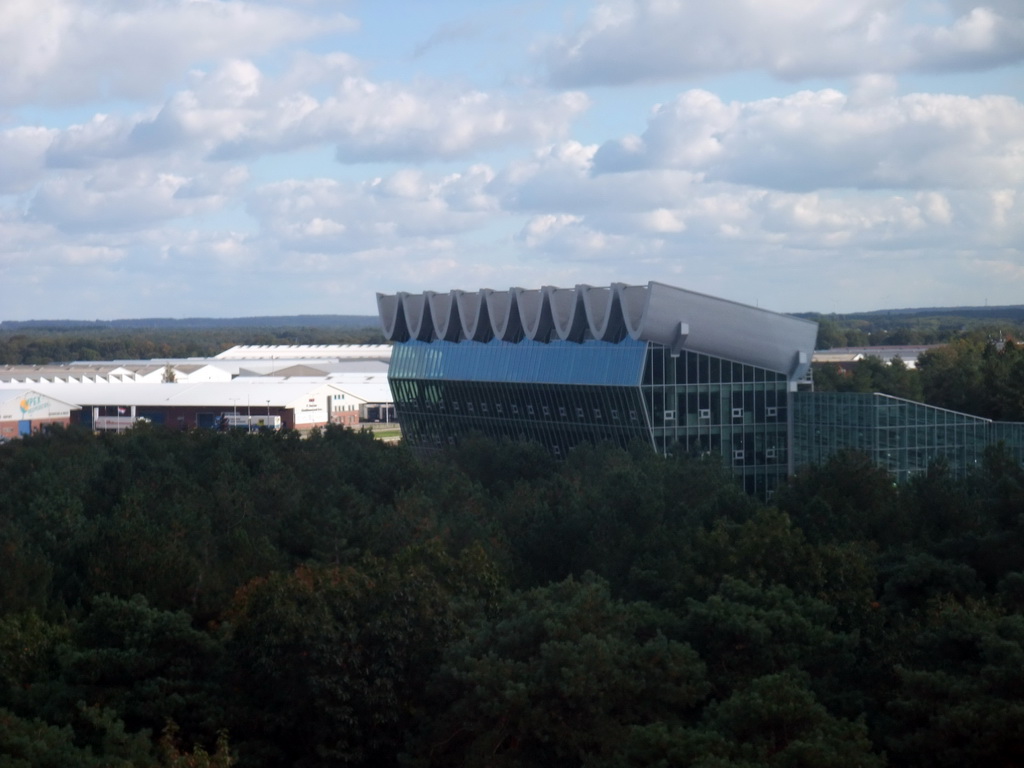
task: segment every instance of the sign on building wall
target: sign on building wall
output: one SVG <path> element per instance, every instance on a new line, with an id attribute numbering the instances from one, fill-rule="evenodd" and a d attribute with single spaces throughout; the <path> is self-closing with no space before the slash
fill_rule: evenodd
<path id="1" fill-rule="evenodd" d="M 70 414 L 70 406 L 65 403 L 53 400 L 37 393 L 27 392 L 23 396 L 6 400 L 0 404 L 0 421 L 21 421 L 68 418 Z"/>
<path id="2" fill-rule="evenodd" d="M 308 397 L 297 403 L 294 409 L 295 419 L 295 425 L 306 424 L 320 424 L 327 423 L 328 419 L 328 411 L 325 403 L 321 402 L 321 398 L 313 397 Z"/>

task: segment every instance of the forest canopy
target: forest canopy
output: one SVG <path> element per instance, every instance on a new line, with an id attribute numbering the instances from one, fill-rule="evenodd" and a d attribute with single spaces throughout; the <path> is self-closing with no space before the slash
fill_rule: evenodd
<path id="1" fill-rule="evenodd" d="M 353 318 L 347 323 L 343 318 L 330 323 L 321 319 L 317 325 L 241 325 L 224 321 L 211 321 L 219 324 L 182 325 L 184 321 L 159 323 L 144 328 L 121 324 L 15 323 L 0 323 L 0 365 L 39 365 L 80 361 L 129 360 L 163 358 L 211 357 L 235 345 L 282 345 L 383 343 L 383 337 L 373 318 Z"/>
<path id="2" fill-rule="evenodd" d="M 292 434 L 177 433 L 144 426 L 119 435 L 60 430 L 0 446 L 0 763 L 4 766 L 669 766 L 945 766 L 1019 764 L 1024 758 L 1024 571 L 1024 471 L 996 447 L 968 481 L 955 482 L 941 464 L 903 488 L 855 453 L 799 474 L 767 506 L 744 494 L 715 460 L 659 457 L 648 448 L 582 447 L 557 464 L 535 445 L 474 440 L 424 461 L 362 433 L 332 428 L 303 440 Z"/>

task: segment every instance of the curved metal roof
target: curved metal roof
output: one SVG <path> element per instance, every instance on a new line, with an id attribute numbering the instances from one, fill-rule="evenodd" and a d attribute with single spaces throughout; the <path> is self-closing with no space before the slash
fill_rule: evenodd
<path id="1" fill-rule="evenodd" d="M 817 333 L 817 323 L 652 281 L 645 286 L 614 284 L 607 288 L 578 285 L 573 288 L 509 289 L 503 292 L 484 289 L 474 292 L 376 294 L 383 334 L 391 341 L 487 341 L 496 338 L 507 341 L 531 340 L 547 342 L 555 338 L 580 343 L 587 339 L 615 342 L 626 337 L 659 343 L 672 349 L 696 351 L 785 373 L 793 380 L 803 376 L 810 364 Z"/>

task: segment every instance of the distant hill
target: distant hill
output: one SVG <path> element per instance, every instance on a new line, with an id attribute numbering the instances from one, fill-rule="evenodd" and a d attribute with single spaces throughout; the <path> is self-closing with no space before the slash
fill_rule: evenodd
<path id="1" fill-rule="evenodd" d="M 156 329 L 176 330 L 186 329 L 263 328 L 299 328 L 358 329 L 378 326 L 379 320 L 376 315 L 365 316 L 355 315 L 297 315 L 293 316 L 269 316 L 234 318 L 152 318 L 85 321 L 59 320 L 0 321 L 0 331 L 36 330 L 57 331 L 70 331 L 92 329 L 115 329 L 119 330 Z"/>
<path id="2" fill-rule="evenodd" d="M 1024 305 L 1010 305 L 1008 306 L 906 308 L 879 310 L 839 314 L 819 313 L 815 312 L 793 313 L 799 317 L 814 319 L 833 316 L 851 320 L 861 319 L 875 321 L 889 317 L 898 317 L 905 320 L 917 318 L 934 317 L 961 318 L 982 321 L 992 321 L 1009 320 L 1015 322 L 1024 322 Z"/>
<path id="3" fill-rule="evenodd" d="M 847 314 L 803 313 L 798 315 L 819 322 L 819 330 L 816 349 L 828 349 L 838 347 L 873 345 L 921 345 L 945 343 L 964 334 L 979 333 L 990 338 L 1001 336 L 1020 338 L 1024 333 L 1024 305 L 986 306 L 942 307 L 890 309 Z"/>

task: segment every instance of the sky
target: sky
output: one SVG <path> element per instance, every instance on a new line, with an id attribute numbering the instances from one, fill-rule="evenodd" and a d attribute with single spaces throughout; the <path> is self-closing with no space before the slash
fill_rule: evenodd
<path id="1" fill-rule="evenodd" d="M 892 308 L 1024 303 L 1024 2 L 1020 0 L 508 0 L 430 0 L 0 0 L 0 320 L 342 314 L 376 314 L 376 292 L 647 283 L 652 280 L 782 312 L 848 312 Z"/>

